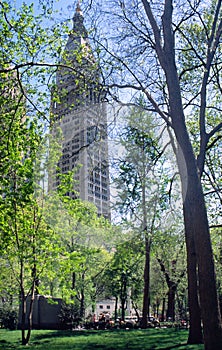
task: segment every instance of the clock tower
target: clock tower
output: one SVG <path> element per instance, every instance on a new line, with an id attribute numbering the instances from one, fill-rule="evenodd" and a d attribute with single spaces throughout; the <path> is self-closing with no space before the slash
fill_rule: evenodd
<path id="1" fill-rule="evenodd" d="M 108 152 L 107 119 L 107 108 L 105 98 L 105 92 L 100 79 L 100 69 L 93 55 L 79 2 L 78 1 L 73 19 L 73 28 L 69 35 L 56 75 L 56 85 L 54 95 L 57 98 L 52 97 L 51 109 L 53 121 L 52 134 L 55 132 L 56 127 L 60 127 L 63 135 L 62 148 L 62 156 L 59 161 L 58 165 L 62 173 L 66 173 L 71 170 L 76 169 L 75 176 L 75 184 L 73 190 L 68 194 L 73 198 L 79 198 L 93 203 L 97 206 L 98 214 L 110 219 L 110 198 L 109 175 Z M 49 180 L 49 189 L 56 189 L 59 183 L 56 177 Z"/>

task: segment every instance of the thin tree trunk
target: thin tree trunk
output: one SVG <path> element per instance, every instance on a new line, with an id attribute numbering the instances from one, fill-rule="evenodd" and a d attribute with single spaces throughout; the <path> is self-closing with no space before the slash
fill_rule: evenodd
<path id="1" fill-rule="evenodd" d="M 125 319 L 125 299 L 121 299 L 121 320 L 124 321 Z"/>
<path id="2" fill-rule="evenodd" d="M 115 322 L 117 320 L 118 316 L 118 298 L 116 295 L 115 300 Z"/>
<path id="3" fill-rule="evenodd" d="M 150 276 L 150 249 L 149 238 L 147 237 L 147 233 L 146 231 L 145 244 L 145 257 L 144 276 L 144 281 L 143 300 L 142 317 L 141 324 L 141 328 L 147 328 L 148 323 L 149 309 L 149 303 L 150 305 L 149 298 Z"/>
<path id="4" fill-rule="evenodd" d="M 76 273 L 74 272 L 72 272 L 72 290 L 74 291 L 75 290 L 76 280 Z"/>
<path id="5" fill-rule="evenodd" d="M 26 345 L 25 329 L 26 313 L 26 299 L 25 297 L 23 288 L 22 287 L 21 294 L 21 325 L 22 341 L 22 345 Z"/>
<path id="6" fill-rule="evenodd" d="M 132 301 L 132 305 L 137 317 L 137 318 L 139 322 L 140 317 L 138 309 L 138 305 L 137 307 L 136 303 L 134 303 L 133 299 Z"/>
<path id="7" fill-rule="evenodd" d="M 82 287 L 81 292 L 80 307 L 80 318 L 83 319 L 85 315 L 85 297 L 84 290 Z"/>
<path id="8" fill-rule="evenodd" d="M 122 275 L 122 280 L 121 284 L 122 282 L 121 289 L 121 318 L 123 322 L 125 319 L 125 309 L 127 297 L 127 289 L 126 276 L 124 275 Z"/>
<path id="9" fill-rule="evenodd" d="M 166 301 L 164 297 L 163 299 L 162 306 L 161 321 L 164 322 L 165 320 L 165 301 Z"/>
<path id="10" fill-rule="evenodd" d="M 168 287 L 168 291 L 167 296 L 168 296 L 167 305 L 166 320 L 171 319 L 173 322 L 175 318 L 175 297 L 179 280 L 176 282 L 172 280 L 171 279 L 169 274 L 166 270 L 164 263 L 160 260 L 162 259 L 157 258 L 158 263 L 159 262 L 161 270 L 163 273 Z"/>
<path id="11" fill-rule="evenodd" d="M 35 295 L 35 282 L 33 282 L 33 284 L 30 298 L 30 302 L 28 316 L 28 328 L 26 336 L 26 343 L 24 345 L 28 344 L 30 340 L 31 336 L 33 320 L 32 321 L 33 317 L 33 310 Z"/>
<path id="12" fill-rule="evenodd" d="M 22 345 L 26 345 L 26 335 L 25 331 L 26 321 L 26 310 L 27 304 L 25 295 L 24 284 L 24 273 L 23 269 L 24 269 L 23 265 L 23 261 L 21 261 L 20 264 L 20 292 L 21 310 L 21 325 L 22 341 Z"/>
<path id="13" fill-rule="evenodd" d="M 142 317 L 141 324 L 141 328 L 147 328 L 148 322 L 149 311 L 150 303 L 150 257 L 151 241 L 151 237 L 150 239 L 148 233 L 147 218 L 146 187 L 144 181 L 146 177 L 146 168 L 144 164 L 143 173 L 143 177 L 142 182 L 143 180 L 142 189 L 142 196 L 143 218 L 143 229 L 145 237 L 145 258 L 144 273 L 143 277 L 144 281 L 143 300 Z M 151 226 L 149 229 L 152 234 L 153 230 L 155 219 L 155 213 L 154 215 Z M 143 151 L 144 153 L 144 148 Z"/>
<path id="14" fill-rule="evenodd" d="M 83 319 L 85 316 L 85 291 L 84 287 L 85 279 L 85 271 L 83 271 L 81 275 L 81 281 L 82 285 L 80 289 L 80 317 Z M 74 282 L 74 281 L 75 280 L 71 281 Z"/>

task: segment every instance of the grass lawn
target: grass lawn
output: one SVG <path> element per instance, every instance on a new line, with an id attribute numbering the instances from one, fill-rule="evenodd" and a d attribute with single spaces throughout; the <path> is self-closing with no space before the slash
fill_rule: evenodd
<path id="1" fill-rule="evenodd" d="M 89 350 L 99 349 L 108 350 L 150 350 L 154 349 L 161 350 L 168 350 L 172 349 L 181 350 L 186 350 L 190 349 L 195 350 L 203 350 L 203 345 L 186 345 L 187 338 L 188 334 L 188 330 L 179 330 L 170 328 L 172 329 L 158 329 L 136 330 L 110 330 L 90 331 L 86 330 L 74 331 L 52 331 L 34 330 L 33 329 L 29 346 L 21 346 L 21 331 L 11 331 L 0 329 L 0 350 L 9 350 L 14 349 L 19 350 L 23 349 L 36 350 Z"/>

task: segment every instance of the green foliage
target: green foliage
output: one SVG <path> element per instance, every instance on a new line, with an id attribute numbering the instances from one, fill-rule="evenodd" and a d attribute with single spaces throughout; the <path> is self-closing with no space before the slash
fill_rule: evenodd
<path id="1" fill-rule="evenodd" d="M 11 1 L 2 1 L 0 5 L 0 38 L 3 43 L 0 58 L 1 71 L 9 78 L 9 74 L 13 73 L 18 82 L 17 86 L 18 92 L 26 103 L 27 113 L 38 116 L 40 120 L 48 120 L 47 116 L 49 113 L 51 90 L 54 84 L 53 77 L 60 55 L 63 42 L 61 36 L 69 31 L 67 24 L 60 24 L 55 22 L 55 13 L 52 14 L 52 4 L 47 4 L 47 1 L 41 1 L 39 8 L 39 15 L 34 15 L 34 5 L 23 2 L 20 8 L 16 9 Z"/>
<path id="2" fill-rule="evenodd" d="M 221 228 L 214 228 L 211 230 L 212 244 L 215 259 L 215 263 L 217 275 L 217 281 L 218 293 L 220 297 L 220 301 L 221 303 L 222 293 L 222 285 L 221 281 L 222 273 L 222 232 Z"/>
<path id="3" fill-rule="evenodd" d="M 18 316 L 16 311 L 10 307 L 5 306 L 1 308 L 0 309 L 0 320 L 1 328 L 3 328 L 11 330 L 15 330 L 17 327 Z"/>
<path id="4" fill-rule="evenodd" d="M 112 295 L 116 297 L 125 302 L 131 298 L 134 302 L 138 302 L 141 297 L 142 283 L 141 274 L 142 276 L 143 256 L 143 252 L 141 246 L 141 241 L 136 240 L 135 237 L 130 240 L 125 241 L 127 242 L 122 242 L 117 245 L 115 251 L 111 260 L 105 271 L 104 277 L 105 285 L 105 291 L 107 296 Z M 129 288 L 131 290 L 131 294 L 129 297 Z"/>
<path id="5" fill-rule="evenodd" d="M 67 174 L 62 174 L 62 179 L 61 186 L 58 191 L 52 192 L 45 198 L 43 213 L 44 218 L 47 223 L 59 237 L 60 259 L 54 261 L 50 269 L 46 274 L 42 276 L 42 283 L 50 295 L 61 296 L 69 303 L 77 299 L 81 302 L 83 290 L 84 290 L 84 298 L 87 305 L 91 305 L 91 298 L 94 299 L 98 292 L 96 279 L 98 279 L 106 264 L 109 259 L 109 255 L 106 249 L 110 249 L 113 241 L 109 238 L 112 234 L 112 227 L 110 223 L 102 217 L 98 217 L 96 208 L 92 203 L 84 202 L 79 199 L 74 200 L 66 195 L 69 187 L 73 188 L 73 175 L 71 172 Z"/>
<path id="6" fill-rule="evenodd" d="M 17 11 L 10 2 L 4 1 L 0 4 L 1 17 L 0 22 L 0 37 L 3 44 L 0 56 L 1 92 L 0 96 L 1 112 L 0 144 L 1 156 L 0 164 L 1 168 L 0 206 L 2 275 L 4 282 L 0 285 L 1 291 L 5 296 L 11 288 L 12 293 L 20 294 L 18 289 L 24 289 L 24 293 L 29 294 L 34 284 L 38 292 L 53 294 L 64 294 L 64 298 L 69 298 L 77 293 L 71 286 L 71 276 L 84 268 L 90 270 L 90 261 L 95 261 L 95 267 L 105 254 L 101 247 L 109 247 L 108 234 L 111 230 L 111 225 L 102 218 L 98 218 L 96 208 L 88 203 L 84 203 L 79 200 L 72 201 L 66 194 L 73 188 L 73 172 L 65 175 L 60 174 L 60 184 L 57 193 L 46 193 L 45 179 L 46 171 L 51 177 L 53 169 L 61 154 L 61 132 L 57 129 L 57 135 L 44 136 L 46 124 L 42 122 L 48 120 L 49 110 L 49 101 L 54 83 L 52 78 L 57 66 L 63 43 L 62 35 L 68 32 L 67 24 L 56 23 L 55 16 L 52 12 L 52 3 L 45 1 L 40 1 L 39 16 L 34 16 L 34 6 L 23 3 Z M 76 60 L 83 60 L 85 53 L 82 47 Z M 91 281 L 93 273 L 98 273 L 100 266 L 95 270 L 90 272 L 88 280 Z M 58 102 L 58 95 L 52 97 Z M 97 242 L 100 234 L 101 241 Z"/>
<path id="7" fill-rule="evenodd" d="M 168 199 L 164 196 L 165 188 L 167 184 L 164 180 L 161 164 L 164 160 L 160 144 L 160 132 L 159 128 L 155 126 L 152 116 L 145 112 L 142 106 L 128 111 L 129 114 L 125 121 L 126 124 L 119 135 L 120 143 L 123 148 L 123 155 L 115 162 L 117 176 L 113 179 L 117 188 L 117 193 L 116 206 L 122 215 L 126 218 L 130 213 L 132 218 L 137 222 L 140 216 L 142 221 L 144 208 L 152 213 L 156 205 L 155 197 L 157 192 L 159 197 L 158 202 L 158 206 L 164 205 L 164 203 Z"/>
<path id="8" fill-rule="evenodd" d="M 76 303 L 68 304 L 63 303 L 62 306 L 61 311 L 59 315 L 59 317 L 61 325 L 61 329 L 71 329 L 76 328 L 79 324 L 81 320 L 79 306 L 77 302 Z"/>
<path id="9" fill-rule="evenodd" d="M 2 183 L 0 203 L 0 218 L 2 225 L 1 234 L 2 248 L 2 257 L 6 258 L 11 269 L 12 268 L 20 286 L 19 275 L 19 271 L 22 264 L 27 273 L 25 289 L 29 290 L 32 282 L 32 269 L 34 265 L 38 270 L 38 275 L 42 270 L 44 265 L 49 262 L 49 251 L 54 251 L 56 241 L 53 232 L 42 219 L 42 200 L 37 196 L 35 178 L 35 165 L 40 161 L 37 157 L 39 150 L 39 146 L 42 139 L 38 125 L 33 118 L 30 119 L 25 116 L 15 115 L 12 121 L 9 120 L 4 131 L 8 132 L 8 137 L 7 158 L 3 159 L 2 176 Z M 6 130 L 9 124 L 11 130 Z"/>

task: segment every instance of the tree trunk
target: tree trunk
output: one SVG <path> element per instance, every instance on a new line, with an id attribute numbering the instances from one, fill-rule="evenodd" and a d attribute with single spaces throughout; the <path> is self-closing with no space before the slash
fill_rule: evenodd
<path id="1" fill-rule="evenodd" d="M 24 291 L 22 287 L 21 294 L 21 325 L 22 341 L 22 345 L 26 345 L 25 329 L 26 313 L 26 301 Z"/>
<path id="2" fill-rule="evenodd" d="M 80 296 L 80 317 L 82 320 L 85 316 L 85 286 L 84 288 L 85 282 L 85 271 L 83 271 L 81 275 L 81 279 Z M 75 278 L 73 274 L 74 280 L 73 278 L 72 282 L 75 283 Z"/>
<path id="3" fill-rule="evenodd" d="M 167 306 L 166 319 L 169 320 L 174 321 L 175 319 L 175 299 L 177 288 L 179 281 L 179 280 L 176 282 L 172 280 L 171 279 L 169 274 L 166 270 L 165 266 L 161 259 L 157 258 L 158 263 L 159 262 L 162 273 L 163 272 L 168 288 L 168 294 L 167 292 L 168 298 L 168 302 Z"/>
<path id="4" fill-rule="evenodd" d="M 72 272 L 72 287 L 71 287 L 73 291 L 75 290 L 76 282 L 76 273 L 74 272 Z"/>
<path id="5" fill-rule="evenodd" d="M 20 293 L 21 311 L 21 325 L 22 341 L 22 345 L 27 345 L 26 338 L 26 330 L 25 332 L 27 309 L 27 300 L 25 295 L 24 284 L 24 268 L 23 261 L 21 261 L 20 264 Z"/>
<path id="6" fill-rule="evenodd" d="M 222 349 L 222 333 L 221 320 L 218 300 L 216 286 L 216 281 L 208 221 L 201 183 L 195 157 L 186 127 L 178 76 L 175 62 L 174 41 L 172 26 L 172 1 L 166 1 L 166 10 L 163 17 L 164 35 L 164 51 L 161 60 L 166 76 L 169 95 L 170 114 L 172 119 L 172 124 L 179 148 L 179 154 L 177 154 L 177 161 L 182 185 L 183 209 L 186 239 L 188 249 L 192 248 L 192 252 L 196 252 L 198 270 L 200 302 L 203 326 L 205 350 L 217 350 Z M 190 264 L 188 267 L 189 282 L 191 277 Z M 188 250 L 188 257 L 192 253 Z M 190 235 L 188 233 L 191 228 Z"/>
<path id="7" fill-rule="evenodd" d="M 198 279 L 197 264 L 196 257 L 195 248 L 191 232 L 191 228 L 187 230 L 186 235 L 187 257 L 188 279 L 188 293 L 189 315 L 189 329 L 188 344 L 199 344 L 203 342 L 203 337 L 201 323 L 201 314 L 199 302 L 198 291 Z"/>
<path id="8" fill-rule="evenodd" d="M 169 289 L 167 295 L 168 293 L 168 298 L 167 311 L 166 316 L 167 320 L 174 321 L 175 321 L 175 299 L 176 291 L 177 287 L 175 283 L 171 282 L 170 281 L 170 285 L 168 287 Z"/>
<path id="9" fill-rule="evenodd" d="M 35 295 L 35 282 L 33 282 L 32 290 L 31 293 L 29 309 L 28 314 L 28 328 L 26 336 L 26 343 L 24 345 L 28 344 L 30 340 L 31 336 L 32 329 L 33 317 L 33 310 Z"/>
<path id="10" fill-rule="evenodd" d="M 80 306 L 80 317 L 82 320 L 85 316 L 85 299 L 84 288 L 82 288 L 81 291 Z"/>
<path id="11" fill-rule="evenodd" d="M 35 286 L 33 286 L 32 289 L 31 298 L 30 296 L 29 310 L 27 310 L 27 298 L 24 293 L 24 290 L 21 294 L 22 312 L 21 331 L 22 329 L 22 345 L 27 345 L 29 342 L 31 337 L 32 325 L 33 310 L 34 300 L 35 295 L 34 294 L 34 290 Z M 27 334 L 26 331 L 26 318 L 28 322 L 27 327 Z"/>
<path id="12" fill-rule="evenodd" d="M 121 299 L 121 320 L 124 321 L 125 319 L 125 299 L 123 299 L 125 298 Z"/>
<path id="13" fill-rule="evenodd" d="M 127 288 L 126 277 L 123 273 L 122 278 L 121 284 L 122 282 L 121 289 L 121 293 L 120 297 L 121 301 L 121 318 L 124 322 L 125 318 L 125 307 L 127 299 Z"/>
<path id="14" fill-rule="evenodd" d="M 156 303 L 156 316 L 159 320 L 159 312 L 160 302 L 159 298 L 157 298 Z"/>
<path id="15" fill-rule="evenodd" d="M 115 300 L 115 318 L 114 316 L 115 320 L 116 321 L 118 317 L 118 298 L 116 295 Z"/>
<path id="16" fill-rule="evenodd" d="M 200 183 L 190 183 L 191 181 L 188 184 L 187 194 L 184 203 L 184 211 L 185 227 L 192 225 L 193 227 L 193 234 L 196 256 L 197 254 L 197 260 L 199 283 L 199 290 L 202 320 L 203 324 L 204 338 L 205 350 L 218 350 L 222 348 L 222 333 L 220 313 L 216 287 L 216 279 L 215 275 L 213 257 L 206 211 L 204 203 L 204 199 Z M 194 271 L 189 271 L 189 280 L 191 279 L 191 275 Z M 188 269 L 191 269 L 190 264 Z"/>
<path id="17" fill-rule="evenodd" d="M 134 303 L 133 299 L 132 301 L 132 305 L 137 317 L 137 318 L 139 322 L 140 317 L 138 309 L 138 305 L 137 307 L 136 303 Z"/>
<path id="18" fill-rule="evenodd" d="M 145 257 L 144 276 L 144 281 L 143 300 L 142 318 L 141 323 L 141 328 L 147 328 L 148 323 L 149 309 L 149 304 L 150 304 L 149 299 L 149 295 L 150 275 L 150 247 L 149 238 L 147 237 L 147 233 L 146 231 L 145 244 Z"/>
<path id="19" fill-rule="evenodd" d="M 176 117 L 173 124 L 175 133 L 179 146 L 177 156 L 177 161 L 182 185 L 183 207 L 187 251 L 188 263 L 189 299 L 189 307 L 192 315 L 196 312 L 198 312 L 196 291 L 197 287 L 197 276 L 198 276 L 201 313 L 203 325 L 205 350 L 218 350 L 222 348 L 222 332 L 219 306 L 216 287 L 216 280 L 214 268 L 213 256 L 210 238 L 209 228 L 203 193 L 195 158 L 186 128 L 184 118 L 181 114 L 181 109 L 173 105 L 172 112 Z M 190 327 L 199 327 L 198 331 L 199 337 L 201 332 L 199 322 L 197 319 Z M 194 274 L 195 264 L 193 254 L 196 254 L 198 274 Z M 190 330 L 189 342 L 196 342 L 191 337 L 195 332 L 195 328 Z M 177 100 L 174 91 L 174 102 Z M 195 310 L 190 309 L 194 306 Z M 180 119 L 177 115 L 181 115 Z M 191 280 L 195 277 L 195 281 Z"/>
<path id="20" fill-rule="evenodd" d="M 177 155 L 177 161 L 182 185 L 183 209 L 188 259 L 192 258 L 192 254 L 196 253 L 198 271 L 199 289 L 201 312 L 203 326 L 205 350 L 218 350 L 222 348 L 222 333 L 220 313 L 216 287 L 216 281 L 211 243 L 210 238 L 209 228 L 203 193 L 195 158 L 186 128 L 183 113 L 176 103 L 179 103 L 178 98 L 173 91 L 171 99 L 175 102 L 171 101 L 172 109 L 174 131 L 179 145 L 179 152 Z M 192 283 L 192 278 L 195 278 L 193 262 L 189 261 L 188 266 L 188 281 L 193 284 L 189 287 L 189 305 L 191 314 L 195 312 L 192 308 L 193 302 L 196 298 L 196 293 L 193 288 L 197 288 L 197 281 Z M 196 330 L 191 328 L 189 341 L 196 341 L 190 337 Z M 193 327 L 198 327 L 197 323 L 190 325 Z M 202 330 L 198 329 L 199 336 Z M 175 87 L 175 81 L 173 85 Z"/>
<path id="21" fill-rule="evenodd" d="M 163 299 L 162 306 L 161 321 L 164 322 L 165 320 L 165 301 L 166 301 L 164 297 Z"/>
<path id="22" fill-rule="evenodd" d="M 148 322 L 149 311 L 150 301 L 150 290 L 149 292 L 150 286 L 150 255 L 151 243 L 151 239 L 149 239 L 148 231 L 147 218 L 146 187 L 144 182 L 143 180 L 142 187 L 142 199 L 143 221 L 143 228 L 145 239 L 145 258 L 144 273 L 143 277 L 144 281 L 143 300 L 142 318 L 141 323 L 141 328 L 147 328 Z M 143 179 L 147 178 L 146 177 L 146 168 L 144 164 L 143 165 Z M 152 232 L 155 218 L 154 220 L 154 217 L 152 221 L 152 226 L 150 227 L 150 231 Z M 144 154 L 144 150 L 143 148 L 143 152 Z"/>

